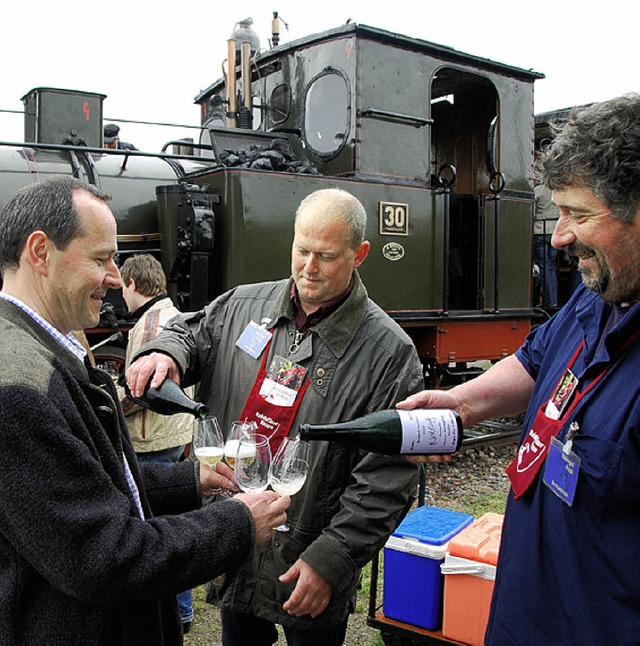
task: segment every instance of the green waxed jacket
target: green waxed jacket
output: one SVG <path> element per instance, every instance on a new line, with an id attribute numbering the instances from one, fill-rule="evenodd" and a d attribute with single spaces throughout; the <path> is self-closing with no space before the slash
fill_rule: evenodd
<path id="1" fill-rule="evenodd" d="M 158 350 L 172 355 L 182 368 L 185 384 L 200 382 L 199 396 L 219 420 L 225 432 L 240 415 L 260 367 L 263 357 L 253 358 L 236 346 L 236 341 L 251 320 L 274 332 L 267 364 L 274 355 L 290 358 L 305 367 L 311 382 L 300 407 L 290 434 L 295 434 L 300 423 L 325 423 L 352 419 L 376 410 L 392 408 L 396 402 L 423 388 L 422 368 L 414 346 L 402 329 L 370 299 L 356 271 L 353 291 L 338 309 L 309 330 L 296 353 L 289 352 L 295 334 L 294 311 L 290 298 L 291 280 L 241 286 L 221 296 L 200 312 L 185 314 L 172 320 L 154 342 L 143 347 L 141 353 Z M 381 548 L 414 498 L 417 481 L 417 468 L 402 457 L 386 457 L 327 442 L 317 442 L 312 445 L 310 474 L 302 491 L 293 497 L 289 513 L 290 533 L 280 533 L 253 552 L 253 557 L 238 569 L 226 573 L 210 591 L 221 606 L 301 628 L 323 628 L 342 622 L 352 607 L 361 569 Z M 299 557 L 315 568 L 330 584 L 333 594 L 329 606 L 317 619 L 291 617 L 281 609 L 295 587 L 277 580 Z"/>

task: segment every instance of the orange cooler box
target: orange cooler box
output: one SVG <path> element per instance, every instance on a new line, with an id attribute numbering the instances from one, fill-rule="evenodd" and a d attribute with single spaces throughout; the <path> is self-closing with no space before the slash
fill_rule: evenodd
<path id="1" fill-rule="evenodd" d="M 450 540 L 441 570 L 444 575 L 444 593 L 442 633 L 444 637 L 475 646 L 483 646 L 494 583 L 503 519 L 503 514 L 487 513 L 476 520 Z"/>

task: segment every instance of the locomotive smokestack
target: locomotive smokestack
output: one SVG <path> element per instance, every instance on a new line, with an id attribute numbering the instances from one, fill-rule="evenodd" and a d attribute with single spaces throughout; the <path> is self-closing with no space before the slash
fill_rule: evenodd
<path id="1" fill-rule="evenodd" d="M 236 127 L 237 108 L 236 91 L 236 41 L 233 39 L 229 39 L 228 44 L 227 63 L 228 67 L 227 74 L 227 92 L 228 110 L 227 114 L 228 122 L 228 126 L 232 128 Z"/>

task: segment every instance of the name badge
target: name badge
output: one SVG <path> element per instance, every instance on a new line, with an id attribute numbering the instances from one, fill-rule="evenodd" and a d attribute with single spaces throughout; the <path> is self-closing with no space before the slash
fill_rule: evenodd
<path id="1" fill-rule="evenodd" d="M 254 359 L 258 358 L 268 343 L 272 336 L 272 332 L 269 331 L 264 327 L 251 320 L 236 342 L 236 346 L 245 352 Z"/>
<path id="2" fill-rule="evenodd" d="M 546 486 L 565 503 L 570 506 L 572 505 L 576 489 L 580 465 L 580 459 L 570 448 L 570 444 L 564 445 L 558 439 L 554 437 L 551 441 L 543 477 L 543 481 Z"/>
<path id="3" fill-rule="evenodd" d="M 268 402 L 278 406 L 289 407 L 293 406 L 298 393 L 302 386 L 306 372 L 306 368 L 292 361 L 277 355 L 273 358 L 268 372 L 260 389 L 259 394 Z"/>

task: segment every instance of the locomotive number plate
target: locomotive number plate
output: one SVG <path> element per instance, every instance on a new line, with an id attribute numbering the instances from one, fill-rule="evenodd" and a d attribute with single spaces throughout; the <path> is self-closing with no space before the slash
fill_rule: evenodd
<path id="1" fill-rule="evenodd" d="M 384 202 L 379 202 L 379 234 L 386 235 L 409 236 L 409 231 L 408 221 L 409 215 L 409 207 L 407 203 Z"/>

